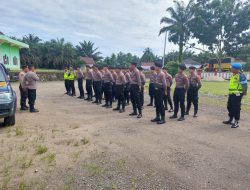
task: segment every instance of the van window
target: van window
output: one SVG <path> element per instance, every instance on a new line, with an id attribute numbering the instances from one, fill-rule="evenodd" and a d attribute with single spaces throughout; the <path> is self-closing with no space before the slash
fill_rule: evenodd
<path id="1" fill-rule="evenodd" d="M 2 68 L 0 66 L 0 82 L 6 81 L 5 74 Z"/>

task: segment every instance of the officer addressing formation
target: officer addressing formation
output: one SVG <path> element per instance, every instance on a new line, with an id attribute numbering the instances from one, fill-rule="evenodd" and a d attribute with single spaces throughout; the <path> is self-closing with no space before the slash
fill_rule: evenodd
<path id="1" fill-rule="evenodd" d="M 113 102 L 117 101 L 117 106 L 112 110 L 124 113 L 131 100 L 133 111 L 129 116 L 137 116 L 138 119 L 142 118 L 142 111 L 144 103 L 144 87 L 146 83 L 146 77 L 142 69 L 137 62 L 131 62 L 129 67 L 112 67 L 106 64 L 102 67 L 98 65 L 94 65 L 92 69 L 88 64 L 84 74 L 79 66 L 75 71 L 72 67 L 64 67 L 65 94 L 72 96 L 76 96 L 75 89 L 75 80 L 77 80 L 80 95 L 78 98 L 100 105 L 102 104 L 103 95 L 104 93 L 105 104 L 101 107 L 108 108 L 112 108 Z M 178 71 L 174 78 L 175 82 L 175 89 L 173 94 L 174 106 L 173 105 L 171 95 L 171 87 L 173 83 L 173 78 L 168 72 L 166 67 L 163 67 L 162 60 L 157 60 L 150 69 L 149 82 L 149 93 L 150 101 L 147 106 L 154 106 L 156 110 L 156 117 L 150 121 L 159 124 L 166 123 L 165 111 L 174 112 L 170 119 L 178 119 L 178 121 L 185 121 L 185 115 L 189 116 L 192 103 L 194 107 L 193 118 L 198 117 L 198 108 L 199 90 L 202 86 L 201 79 L 196 73 L 196 68 L 192 66 L 189 69 L 189 76 L 185 74 L 186 67 L 183 63 L 178 66 Z M 228 103 L 227 104 L 229 119 L 223 123 L 231 126 L 231 128 L 238 128 L 239 124 L 242 98 L 247 95 L 248 88 L 247 79 L 242 70 L 242 65 L 239 63 L 232 63 L 231 68 L 232 74 L 230 78 Z M 19 88 L 21 97 L 20 100 L 21 111 L 30 110 L 31 113 L 39 112 L 35 107 L 37 83 L 40 80 L 35 71 L 35 67 L 31 65 L 27 66 L 23 66 L 22 70 L 19 74 Z M 85 98 L 83 83 L 84 79 L 87 80 L 85 84 L 87 97 Z M 181 111 L 180 117 L 178 118 L 179 107 Z M 25 104 L 28 98 L 29 107 Z M 187 102 L 187 106 L 185 106 L 185 99 Z M 93 96 L 96 99 L 93 101 Z M 168 103 L 170 107 L 168 110 Z"/>

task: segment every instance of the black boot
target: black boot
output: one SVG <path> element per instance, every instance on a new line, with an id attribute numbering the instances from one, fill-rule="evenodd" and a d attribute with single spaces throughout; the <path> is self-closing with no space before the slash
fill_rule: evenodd
<path id="1" fill-rule="evenodd" d="M 160 117 L 158 116 L 155 117 L 157 118 L 152 119 L 151 122 L 159 122 L 160 121 Z"/>
<path id="2" fill-rule="evenodd" d="M 124 113 L 125 112 L 125 108 L 121 109 L 120 108 L 119 113 Z"/>
<path id="3" fill-rule="evenodd" d="M 185 115 L 187 115 L 188 117 L 189 113 L 188 110 L 187 112 L 186 110 Z"/>
<path id="4" fill-rule="evenodd" d="M 232 123 L 233 119 L 233 118 L 230 117 L 229 120 L 225 121 L 223 121 L 223 124 L 230 125 L 234 124 Z"/>
<path id="5" fill-rule="evenodd" d="M 170 119 L 176 119 L 177 117 L 177 115 L 175 114 L 171 116 Z"/>
<path id="6" fill-rule="evenodd" d="M 128 115 L 130 116 L 134 116 L 138 115 L 137 111 L 135 110 L 133 110 L 135 111 Z"/>
<path id="7" fill-rule="evenodd" d="M 185 120 L 184 116 L 182 116 L 177 120 L 180 121 L 184 121 Z"/>
<path id="8" fill-rule="evenodd" d="M 239 121 L 236 120 L 231 126 L 231 128 L 239 128 Z"/>
<path id="9" fill-rule="evenodd" d="M 154 106 L 152 105 L 154 104 L 150 103 L 146 106 Z"/>
<path id="10" fill-rule="evenodd" d="M 193 117 L 196 118 L 198 117 L 197 111 L 195 111 Z"/>
<path id="11" fill-rule="evenodd" d="M 142 112 L 143 111 L 139 110 L 139 113 L 137 117 L 138 119 L 142 118 Z"/>
<path id="12" fill-rule="evenodd" d="M 156 123 L 160 125 L 161 124 L 165 124 L 166 123 L 165 116 L 162 116 L 160 121 L 159 121 Z"/>
<path id="13" fill-rule="evenodd" d="M 119 111 L 121 109 L 118 107 L 116 108 L 114 108 L 113 111 Z"/>

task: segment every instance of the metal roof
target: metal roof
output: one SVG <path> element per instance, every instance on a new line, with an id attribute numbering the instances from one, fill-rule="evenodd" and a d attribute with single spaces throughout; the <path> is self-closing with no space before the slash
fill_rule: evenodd
<path id="1" fill-rule="evenodd" d="M 19 41 L 15 40 L 12 39 L 4 35 L 1 35 L 0 33 L 0 44 L 1 42 L 10 43 L 12 45 L 14 45 L 21 49 L 22 48 L 29 48 L 29 45 Z"/>

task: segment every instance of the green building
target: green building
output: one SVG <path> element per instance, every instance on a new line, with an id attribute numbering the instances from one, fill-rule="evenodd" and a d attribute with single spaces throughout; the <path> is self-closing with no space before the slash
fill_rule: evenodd
<path id="1" fill-rule="evenodd" d="M 26 44 L 22 42 L 15 40 L 12 39 L 4 35 L 0 32 L 0 63 L 3 63 L 7 69 L 16 70 L 16 69 L 20 69 L 20 55 L 19 50 L 23 48 L 29 48 L 29 45 Z"/>

